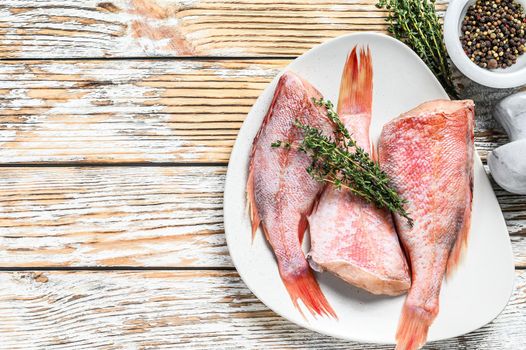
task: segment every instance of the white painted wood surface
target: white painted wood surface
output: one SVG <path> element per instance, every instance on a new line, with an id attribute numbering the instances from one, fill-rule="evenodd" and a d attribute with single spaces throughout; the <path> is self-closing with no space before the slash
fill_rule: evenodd
<path id="1" fill-rule="evenodd" d="M 248 291 L 233 269 L 223 237 L 222 196 L 226 166 L 238 129 L 261 90 L 291 59 L 324 40 L 353 31 L 385 31 L 385 12 L 375 9 L 376 0 L 281 0 L 5 0 L 0 2 L 0 269 L 0 349 L 238 349 L 389 349 L 393 347 L 342 342 L 301 329 L 272 313 Z M 517 269 L 516 291 L 507 308 L 492 324 L 462 337 L 428 345 L 426 349 L 521 349 L 526 342 L 526 197 L 508 193 L 495 187 L 511 236 Z M 474 98 L 477 104 L 476 146 L 482 157 L 507 139 L 490 115 L 493 103 L 510 91 L 489 90 L 460 78 L 463 97 Z M 448 1 L 438 1 L 438 9 L 443 11 Z M 18 268 L 43 271 L 13 271 Z M 130 271 L 114 271 L 121 266 Z M 49 271 L 66 268 L 72 271 Z"/>
<path id="2" fill-rule="evenodd" d="M 276 1 L 256 0 L 69 0 L 4 0 L 0 5 L 0 57 L 21 57 L 32 58 L 55 57 L 123 57 L 158 56 L 296 56 L 324 40 L 353 31 L 385 31 L 385 13 L 374 6 L 377 0 L 317 0 L 313 1 L 293 0 Z M 441 0 L 438 7 L 442 9 L 447 1 Z"/>
<path id="3" fill-rule="evenodd" d="M 232 267 L 223 233 L 223 213 L 222 208 L 225 167 L 92 167 L 84 168 L 68 167 L 50 168 L 0 168 L 0 267 L 57 266 L 64 267 L 81 266 L 200 267 Z"/>
<path id="4" fill-rule="evenodd" d="M 228 254 L 223 232 L 222 195 L 226 170 L 225 166 L 209 167 L 165 167 L 123 166 L 97 167 L 0 168 L 0 267 L 64 267 L 111 266 L 171 267 L 175 268 L 198 267 L 228 268 L 233 266 Z M 511 195 L 497 188 L 497 194 L 506 217 L 512 241 L 517 266 L 526 268 L 526 199 L 522 196 Z"/>
<path id="5" fill-rule="evenodd" d="M 266 85 L 289 60 L 231 60 L 227 61 L 201 60 L 121 60 L 97 61 L 13 61 L 0 63 L 0 163 L 44 163 L 71 162 L 94 163 L 125 162 L 227 162 L 238 130 L 252 104 Z"/>
<path id="6" fill-rule="evenodd" d="M 393 349 L 393 346 L 367 345 L 340 341 L 297 327 L 270 311 L 253 296 L 234 271 L 137 271 L 133 272 L 99 271 L 77 271 L 73 272 L 0 272 L 0 329 L 2 333 L 0 349 L 11 350 L 44 349 L 248 349 L 337 349 L 354 350 Z M 427 350 L 471 349 L 482 350 L 519 350 L 526 341 L 526 271 L 517 271 L 516 290 L 507 308 L 493 323 L 468 335 L 445 341 L 428 344 Z"/>
<path id="7" fill-rule="evenodd" d="M 178 163 L 212 162 L 226 164 L 239 128 L 252 105 L 266 85 L 290 60 L 283 59 L 275 60 L 193 60 L 125 60 L 5 61 L 0 64 L 0 163 Z M 466 91 L 470 91 L 477 103 L 477 121 L 476 144 L 483 159 L 487 151 L 505 142 L 505 135 L 491 118 L 491 105 L 503 94 L 498 92 L 480 93 L 480 87 L 464 81 Z"/>

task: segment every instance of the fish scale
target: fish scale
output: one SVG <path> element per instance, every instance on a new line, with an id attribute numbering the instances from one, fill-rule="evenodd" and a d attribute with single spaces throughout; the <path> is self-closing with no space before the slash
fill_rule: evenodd
<path id="1" fill-rule="evenodd" d="M 293 73 L 285 72 L 280 78 L 271 104 L 253 144 L 250 159 L 247 192 L 250 208 L 253 236 L 260 225 L 275 254 L 280 275 L 295 307 L 303 314 L 299 305 L 299 299 L 313 315 L 324 315 L 336 317 L 335 313 L 324 296 L 304 255 L 301 245 L 307 226 L 307 218 L 318 198 L 323 186 L 312 178 L 306 171 L 311 162 L 309 156 L 293 147 L 272 148 L 271 144 L 278 140 L 294 143 L 301 142 L 302 132 L 293 124 L 296 120 L 324 131 L 326 135 L 331 135 L 334 127 L 323 110 L 314 104 L 313 98 L 319 99 L 321 95 L 313 86 Z"/>
<path id="2" fill-rule="evenodd" d="M 318 270 L 327 270 L 348 282 L 376 294 L 398 295 L 410 288 L 410 281 L 408 267 L 397 236 L 390 212 L 385 209 L 378 209 L 372 204 L 344 189 L 338 190 L 328 185 L 323 193 L 317 208 L 309 218 L 311 242 L 309 257 L 311 265 Z M 341 83 L 338 105 L 338 115 L 359 146 L 367 152 L 371 150 L 369 131 L 372 114 L 372 97 L 373 81 L 372 60 L 370 50 L 361 50 L 359 55 L 355 47 L 349 55 L 344 67 Z"/>
<path id="3" fill-rule="evenodd" d="M 462 252 L 466 245 L 470 224 L 473 187 L 473 140 L 474 104 L 471 100 L 460 101 L 436 100 L 421 105 L 386 124 L 383 128 L 379 145 L 379 160 L 383 170 L 390 176 L 393 185 L 401 196 L 408 201 L 405 207 L 415 222 L 411 227 L 404 218 L 394 215 L 400 239 L 409 257 L 412 273 L 412 284 L 402 310 L 397 333 L 397 350 L 411 350 L 420 348 L 426 341 L 428 330 L 439 311 L 439 294 L 444 275 L 452 272 L 458 264 Z"/>

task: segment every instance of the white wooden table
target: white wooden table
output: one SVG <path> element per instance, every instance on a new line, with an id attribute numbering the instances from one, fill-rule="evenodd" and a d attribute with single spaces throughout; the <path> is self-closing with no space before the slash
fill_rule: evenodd
<path id="1" fill-rule="evenodd" d="M 239 278 L 228 255 L 223 232 L 222 193 L 229 154 L 239 128 L 255 99 L 276 73 L 298 55 L 324 40 L 353 31 L 385 31 L 385 13 L 374 8 L 375 1 L 229 0 L 1 0 L 0 7 L 0 349 L 139 349 L 210 348 L 391 349 L 391 346 L 371 346 L 340 341 L 302 329 L 277 316 L 256 299 Z M 508 193 L 494 186 L 509 228 L 516 262 L 516 292 L 505 310 L 492 324 L 462 337 L 428 345 L 427 349 L 521 349 L 526 345 L 526 198 Z M 490 116 L 490 105 L 504 93 L 485 89 L 462 79 L 463 95 L 475 98 L 478 106 L 476 144 L 481 157 L 507 139 Z M 437 7 L 445 9 L 444 0 Z"/>

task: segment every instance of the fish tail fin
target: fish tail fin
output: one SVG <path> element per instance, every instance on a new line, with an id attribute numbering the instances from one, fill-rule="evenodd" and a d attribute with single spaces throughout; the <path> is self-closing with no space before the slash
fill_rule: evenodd
<path id="1" fill-rule="evenodd" d="M 399 322 L 396 338 L 397 341 L 396 350 L 413 350 L 420 349 L 426 342 L 429 328 L 436 314 L 431 313 L 420 307 L 410 305 L 406 302 L 403 307 L 402 313 Z"/>
<path id="2" fill-rule="evenodd" d="M 249 166 L 249 172 L 246 191 L 247 193 L 247 200 L 249 207 L 250 218 L 252 227 L 252 240 L 254 240 L 256 232 L 261 222 L 256 206 L 255 201 L 254 188 L 254 184 L 253 167 L 251 163 Z"/>
<path id="3" fill-rule="evenodd" d="M 373 81 L 373 73 L 371 52 L 369 48 L 361 48 L 358 59 L 357 47 L 355 46 L 347 58 L 344 68 L 341 80 L 338 103 L 338 113 L 341 115 L 348 114 L 371 113 L 372 109 Z"/>
<path id="4" fill-rule="evenodd" d="M 306 320 L 306 318 L 299 305 L 298 301 L 300 299 L 313 316 L 328 316 L 337 319 L 337 316 L 325 297 L 316 280 L 313 273 L 307 265 L 303 268 L 300 273 L 284 277 L 282 274 L 282 279 L 295 307 L 302 315 Z"/>

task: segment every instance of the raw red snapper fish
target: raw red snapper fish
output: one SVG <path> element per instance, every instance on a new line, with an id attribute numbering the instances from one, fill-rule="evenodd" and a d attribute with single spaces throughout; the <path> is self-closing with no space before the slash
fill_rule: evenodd
<path id="1" fill-rule="evenodd" d="M 408 201 L 406 209 L 414 220 L 412 228 L 403 217 L 395 216 L 399 235 L 409 257 L 412 273 L 412 284 L 403 307 L 396 337 L 397 341 L 397 349 L 408 350 L 417 349 L 424 345 L 429 328 L 439 310 L 439 295 L 444 273 L 450 274 L 458 264 L 461 253 L 466 245 L 470 226 L 473 185 L 473 145 L 474 104 L 471 100 L 460 101 L 438 100 L 425 103 L 406 113 L 385 125 L 382 131 L 379 147 L 379 159 L 383 170 L 387 172 L 399 194 Z"/>
<path id="2" fill-rule="evenodd" d="M 250 207 L 253 235 L 260 225 L 276 256 L 280 275 L 296 308 L 303 314 L 297 300 L 302 301 L 306 308 L 314 315 L 336 316 L 321 290 L 309 266 L 302 250 L 301 245 L 307 225 L 307 219 L 323 187 L 308 174 L 306 169 L 311 163 L 310 157 L 292 147 L 271 148 L 271 144 L 278 140 L 293 144 L 302 141 L 302 133 L 294 124 L 295 120 L 322 130 L 328 135 L 332 134 L 333 127 L 322 108 L 313 103 L 312 98 L 320 99 L 321 95 L 313 86 L 293 73 L 287 72 L 280 78 L 271 104 L 253 144 L 250 159 L 247 192 Z"/>
<path id="3" fill-rule="evenodd" d="M 309 219 L 311 242 L 311 250 L 309 254 L 309 260 L 314 269 L 330 271 L 349 283 L 365 289 L 374 294 L 398 295 L 409 289 L 411 283 L 407 264 L 396 233 L 390 212 L 386 210 L 377 208 L 372 204 L 344 189 L 339 190 L 329 185 L 324 191 L 316 209 Z M 371 153 L 371 144 L 369 136 L 369 128 L 371 120 L 373 85 L 373 71 L 371 54 L 369 49 L 361 51 L 359 62 L 356 47 L 350 54 L 345 65 L 342 77 L 337 111 L 342 121 L 359 146 L 367 152 Z"/>

